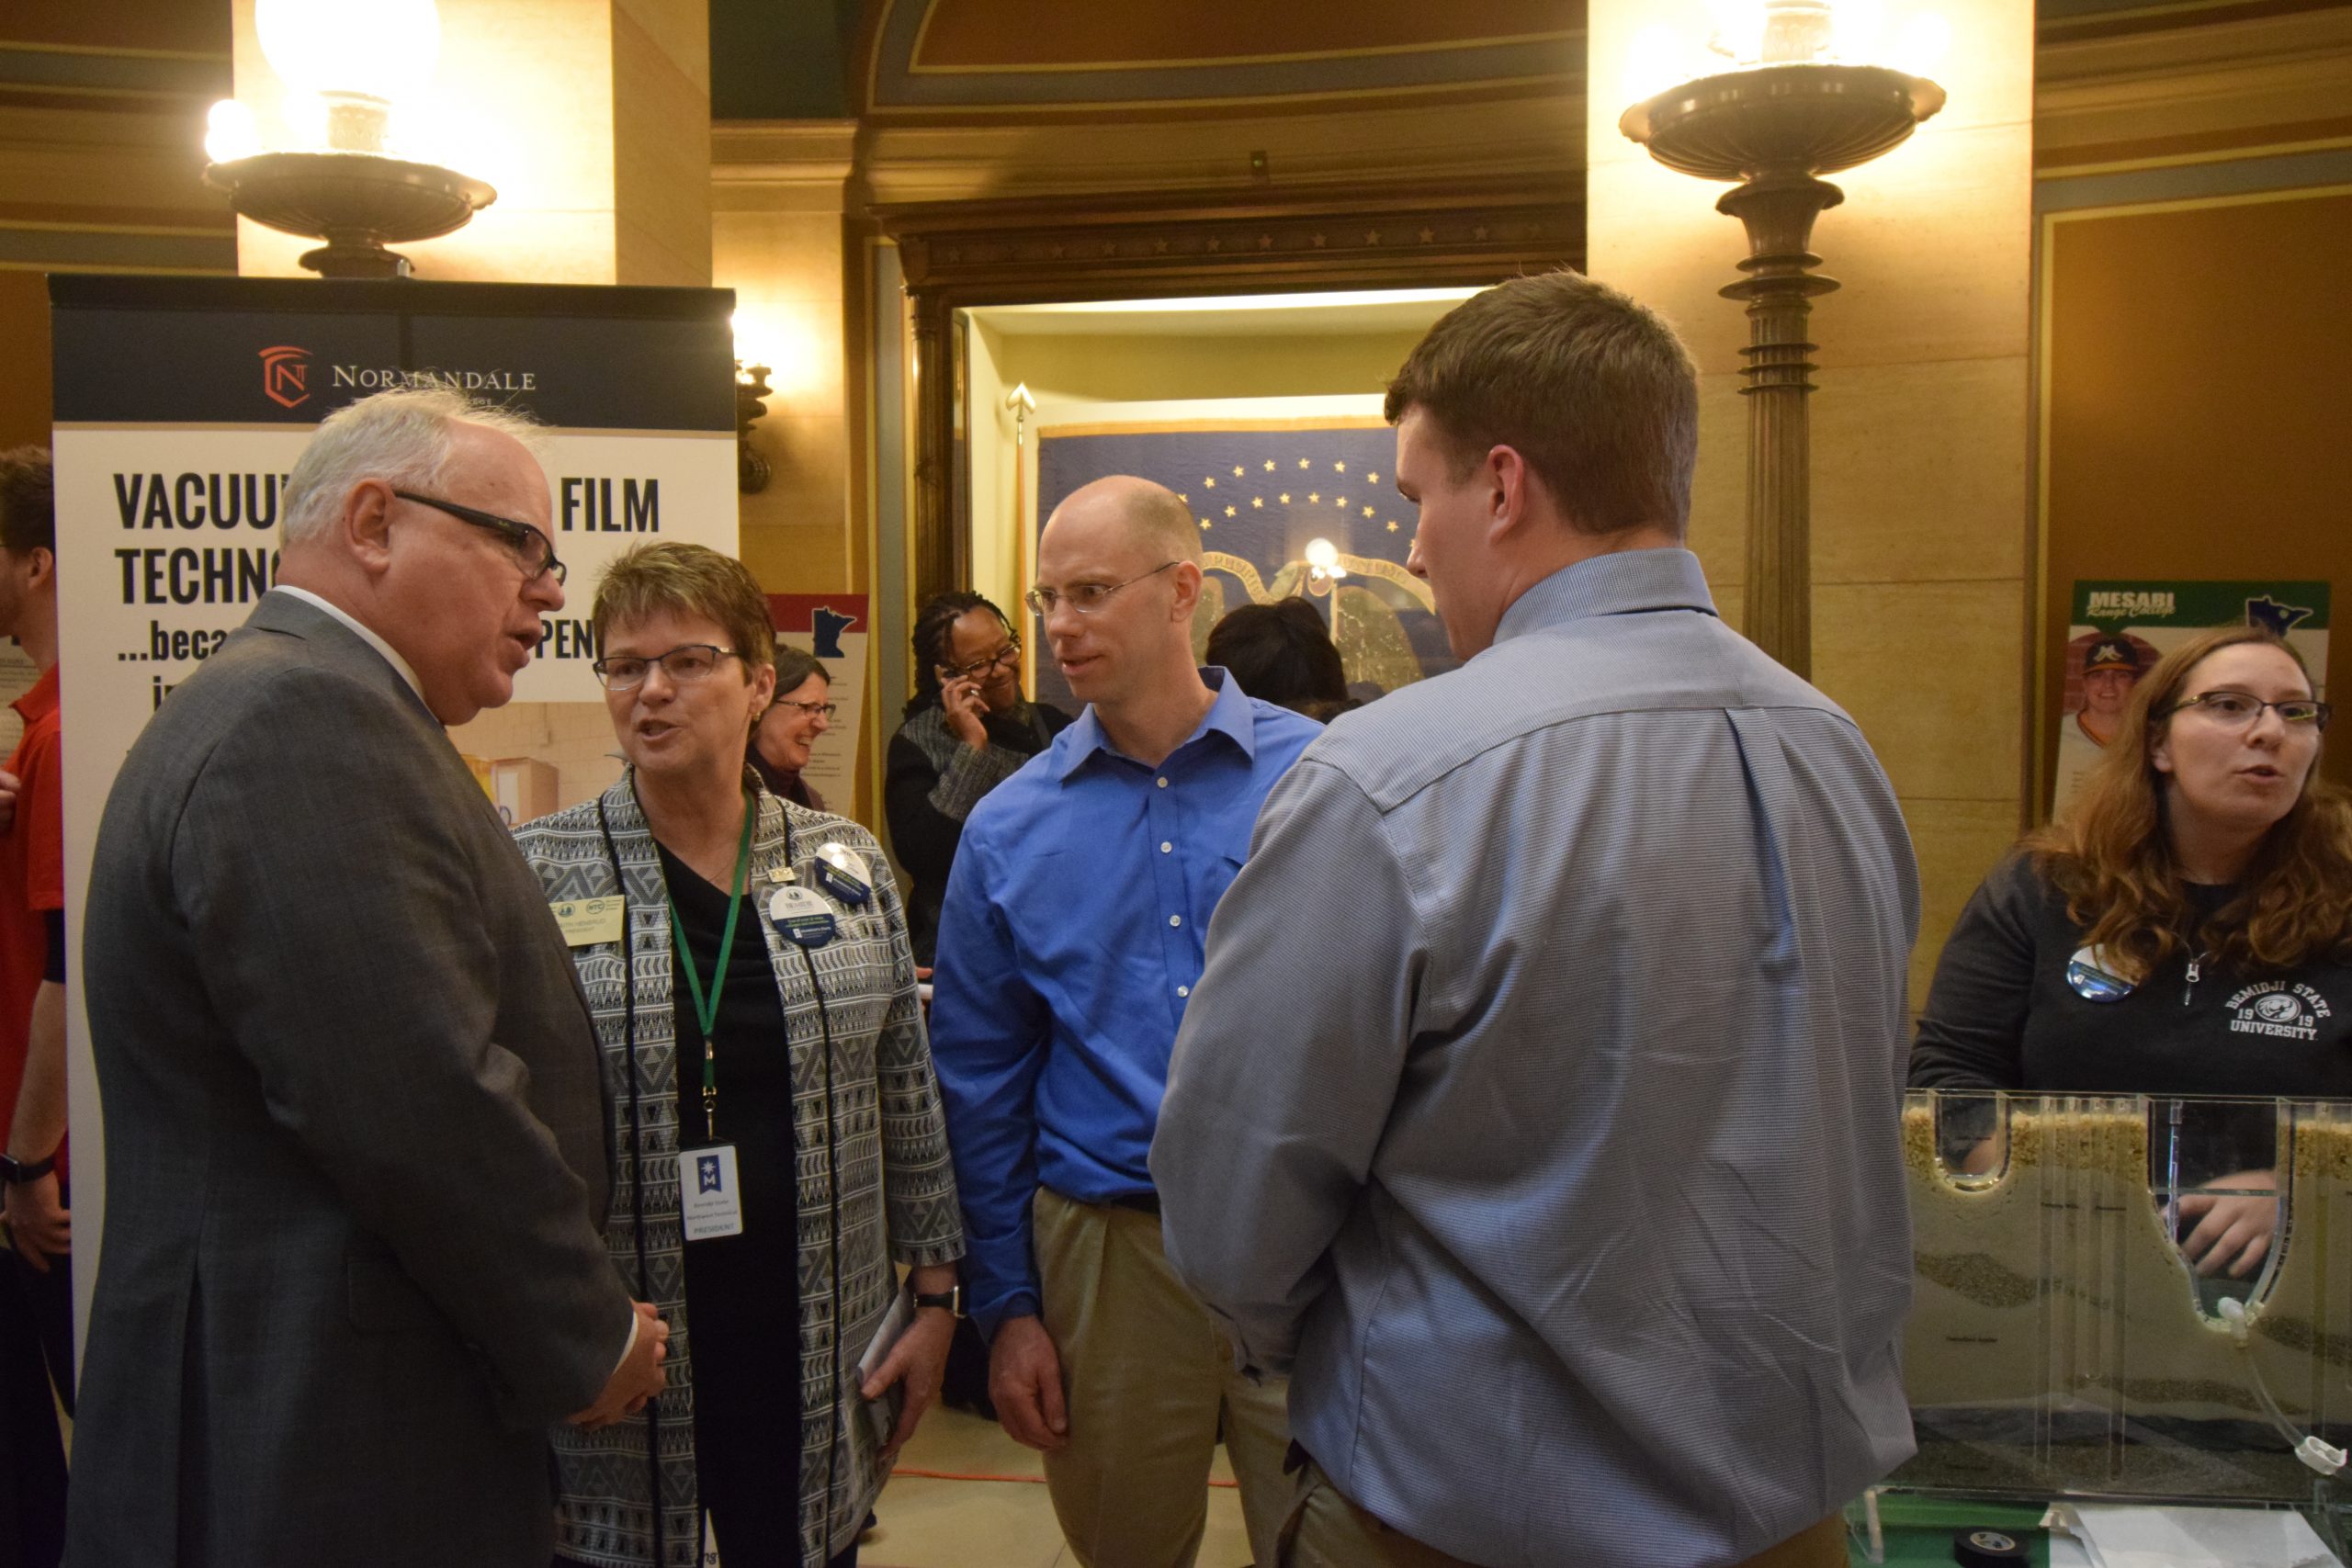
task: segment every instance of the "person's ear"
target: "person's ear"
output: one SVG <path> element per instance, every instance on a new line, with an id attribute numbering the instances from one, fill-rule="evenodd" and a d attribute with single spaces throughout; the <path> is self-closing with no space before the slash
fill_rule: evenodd
<path id="1" fill-rule="evenodd" d="M 370 478 L 357 482 L 345 495 L 336 524 L 353 557 L 369 576 L 379 576 L 390 568 L 390 509 L 395 499 L 388 483 L 380 479 Z"/>
<path id="2" fill-rule="evenodd" d="M 2152 739 L 2148 748 L 2149 763 L 2158 773 L 2170 775 L 2175 770 L 2169 746 L 2169 730 L 2167 726 L 2165 730 Z"/>
<path id="3" fill-rule="evenodd" d="M 751 683 L 753 711 L 752 722 L 755 726 L 772 705 L 776 695 L 776 673 L 773 664 L 765 664 L 759 667 Z"/>
<path id="4" fill-rule="evenodd" d="M 1522 456 L 1510 446 L 1499 445 L 1490 449 L 1482 466 L 1478 479 L 1485 489 L 1489 513 L 1487 531 L 1489 543 L 1499 543 L 1517 530 L 1527 515 L 1532 499 L 1528 490 L 1534 479 Z"/>
<path id="5" fill-rule="evenodd" d="M 1170 574 L 1175 583 L 1175 595 L 1170 615 L 1170 620 L 1189 626 L 1201 598 L 1204 583 L 1204 575 L 1200 566 L 1191 560 L 1179 560 Z"/>

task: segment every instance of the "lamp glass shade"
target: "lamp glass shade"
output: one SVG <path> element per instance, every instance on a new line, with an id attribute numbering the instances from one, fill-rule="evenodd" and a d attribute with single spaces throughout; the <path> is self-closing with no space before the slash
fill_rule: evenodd
<path id="1" fill-rule="evenodd" d="M 255 21 L 263 51 L 274 71 L 293 89 L 303 93 L 365 96 L 389 102 L 414 94 L 430 82 L 436 61 L 441 29 L 435 0 L 256 0 Z"/>

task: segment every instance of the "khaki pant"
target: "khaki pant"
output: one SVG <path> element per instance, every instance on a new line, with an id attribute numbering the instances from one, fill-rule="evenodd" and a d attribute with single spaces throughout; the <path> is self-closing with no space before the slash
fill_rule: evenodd
<path id="1" fill-rule="evenodd" d="M 1281 1568 L 1475 1568 L 1464 1562 L 1402 1534 L 1342 1496 L 1318 1466 L 1310 1460 L 1298 1473 L 1291 1512 L 1283 1524 L 1279 1551 L 1272 1561 Z M 1833 1515 L 1742 1564 L 1742 1568 L 1847 1568 L 1849 1559 L 1843 1517 Z"/>
<path id="2" fill-rule="evenodd" d="M 1254 1384 L 1233 1369 L 1230 1346 L 1164 1259 L 1158 1217 L 1119 1207 L 1080 1204 L 1042 1188 L 1034 1204 L 1035 1245 L 1043 1293 L 1043 1320 L 1061 1359 L 1069 1423 L 1068 1445 L 1044 1458 L 1046 1479 L 1058 1522 L 1079 1562 L 1089 1568 L 1192 1568 L 1204 1533 L 1209 1472 L 1220 1428 L 1239 1488 L 1245 1522 L 1257 1563 L 1270 1567 L 1291 1488 L 1280 1467 L 1288 1447 L 1285 1382 Z"/>

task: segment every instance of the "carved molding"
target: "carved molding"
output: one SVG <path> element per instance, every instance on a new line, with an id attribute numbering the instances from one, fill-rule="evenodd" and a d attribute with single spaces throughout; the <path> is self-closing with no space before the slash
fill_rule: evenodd
<path id="1" fill-rule="evenodd" d="M 2290 124 L 2343 117 L 2352 106 L 2352 6 L 2075 41 L 2044 41 L 2037 51 L 2036 145 L 2044 157 L 2053 150 L 2142 141 L 2167 135 Z"/>
<path id="2" fill-rule="evenodd" d="M 1496 279 L 1527 268 L 1578 264 L 1584 252 L 1581 180 L 1556 188 L 1467 191 L 1418 200 L 1388 191 L 1312 195 L 1270 193 L 1251 203 L 1223 193 L 1182 204 L 1065 202 L 930 204 L 876 208 L 875 216 L 899 244 L 910 289 L 949 296 L 959 304 L 1051 298 L 1099 298 L 1166 292 L 1174 286 L 1213 285 L 1221 289 L 1343 284 L 1371 287 Z"/>

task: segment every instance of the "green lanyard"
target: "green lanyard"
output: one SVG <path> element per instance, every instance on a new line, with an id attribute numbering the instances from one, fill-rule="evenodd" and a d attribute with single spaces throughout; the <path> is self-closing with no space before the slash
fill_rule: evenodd
<path id="1" fill-rule="evenodd" d="M 685 976 L 703 1035 L 702 1091 L 707 1136 L 715 1138 L 716 1082 L 714 1030 L 736 932 L 738 918 L 745 892 L 754 811 L 754 801 L 746 797 L 743 827 L 722 938 L 707 997 L 694 964 L 673 899 L 670 907 L 671 924 L 679 966 Z"/>

